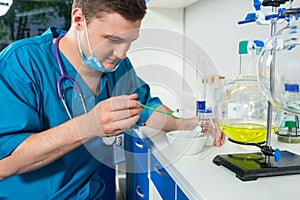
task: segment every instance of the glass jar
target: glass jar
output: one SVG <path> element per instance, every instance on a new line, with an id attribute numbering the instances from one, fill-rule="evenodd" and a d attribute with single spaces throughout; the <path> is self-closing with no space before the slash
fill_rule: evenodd
<path id="1" fill-rule="evenodd" d="M 277 132 L 277 137 L 278 141 L 288 143 L 300 143 L 300 134 L 299 123 L 299 119 L 298 115 L 291 115 L 286 113 L 284 116 L 284 119 L 278 131 Z"/>
<path id="2" fill-rule="evenodd" d="M 198 123 L 201 128 L 201 132 L 203 132 L 207 137 L 205 142 L 205 146 L 213 146 L 215 143 L 215 128 L 213 115 L 212 110 L 208 109 L 204 109 L 202 110 L 198 110 L 197 113 Z"/>
<path id="3" fill-rule="evenodd" d="M 278 137 L 278 141 L 289 143 L 299 143 L 300 141 L 299 116 L 298 118 L 298 115 L 296 115 L 285 113 L 283 119 L 283 121 L 278 131 L 277 132 Z M 286 83 L 284 84 L 285 90 L 285 98 L 294 100 L 291 102 L 286 102 L 286 103 L 285 107 L 290 109 L 291 108 L 295 109 L 294 108 L 298 106 L 299 105 L 294 103 L 299 99 L 300 92 L 299 94 L 299 85 L 297 84 L 290 84 Z"/>

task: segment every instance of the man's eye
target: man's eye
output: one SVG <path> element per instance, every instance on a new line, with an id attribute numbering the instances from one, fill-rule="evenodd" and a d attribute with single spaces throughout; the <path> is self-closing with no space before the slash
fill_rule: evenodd
<path id="1" fill-rule="evenodd" d="M 116 38 L 108 38 L 111 42 L 115 43 L 119 43 L 120 41 L 120 39 Z"/>

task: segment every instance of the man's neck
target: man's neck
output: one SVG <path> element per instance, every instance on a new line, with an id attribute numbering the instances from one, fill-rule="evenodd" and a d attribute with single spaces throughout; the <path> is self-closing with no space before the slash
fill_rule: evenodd
<path id="1" fill-rule="evenodd" d="M 75 69 L 83 80 L 94 95 L 95 96 L 99 95 L 100 89 L 100 84 L 99 82 L 102 75 L 102 72 L 95 70 L 91 69 L 88 67 L 83 65 L 82 62 L 78 47 L 78 43 L 73 42 L 78 40 L 74 37 L 75 35 L 76 34 L 70 35 L 72 34 L 68 33 L 59 41 L 59 48 L 60 50 L 65 56 Z"/>

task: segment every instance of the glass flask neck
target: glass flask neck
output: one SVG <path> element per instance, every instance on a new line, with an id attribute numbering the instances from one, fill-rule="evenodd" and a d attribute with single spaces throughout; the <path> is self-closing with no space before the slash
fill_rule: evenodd
<path id="1" fill-rule="evenodd" d="M 249 75 L 242 75 L 234 76 L 232 80 L 235 81 L 257 81 L 258 80 L 256 75 L 251 75 L 247 74 Z"/>
<path id="2" fill-rule="evenodd" d="M 259 57 L 260 52 L 263 46 L 263 42 L 258 40 L 253 40 L 255 41 L 240 41 L 239 46 L 240 63 L 239 70 L 239 75 L 245 75 L 256 76 L 257 72 L 257 65 Z"/>

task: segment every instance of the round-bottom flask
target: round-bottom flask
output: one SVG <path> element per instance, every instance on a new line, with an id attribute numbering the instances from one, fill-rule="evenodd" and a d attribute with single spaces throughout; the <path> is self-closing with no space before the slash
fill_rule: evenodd
<path id="1" fill-rule="evenodd" d="M 288 113 L 296 115 L 300 115 L 300 93 L 298 92 L 292 95 L 286 95 L 286 88 L 287 84 L 292 88 L 300 84 L 300 69 L 299 65 L 300 61 L 300 23 L 299 19 L 300 9 L 298 8 L 286 9 L 286 17 L 289 18 L 289 24 L 280 30 L 267 41 L 260 55 L 258 69 L 258 78 L 262 91 L 268 100 L 276 107 L 283 110 Z"/>
<path id="2" fill-rule="evenodd" d="M 265 142 L 267 133 L 267 100 L 263 95 L 259 86 L 256 76 L 246 75 L 240 75 L 225 85 L 224 89 L 219 94 L 216 100 L 215 111 L 215 116 L 220 128 L 231 141 L 241 144 L 259 144 Z M 278 117 L 276 112 L 274 112 L 272 118 L 272 135 L 277 130 L 280 125 L 280 118 Z"/>

